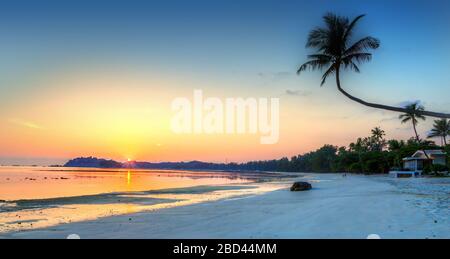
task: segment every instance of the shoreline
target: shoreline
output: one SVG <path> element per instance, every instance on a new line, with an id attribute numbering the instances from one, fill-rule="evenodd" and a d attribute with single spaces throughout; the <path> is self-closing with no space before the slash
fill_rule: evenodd
<path id="1" fill-rule="evenodd" d="M 0 171 L 0 181 L 1 187 L 0 198 L 5 201 L 0 201 L 0 237 L 7 233 L 37 229 L 63 224 L 98 219 L 106 217 L 120 215 L 203 202 L 233 196 L 266 191 L 259 188 L 261 184 L 284 179 L 285 175 L 276 173 L 266 174 L 217 173 L 207 172 L 177 171 L 162 171 L 149 170 L 137 172 L 126 171 L 106 173 L 89 170 L 80 172 L 68 170 L 60 171 L 42 171 L 40 167 L 33 170 L 20 168 L 15 170 Z"/>
<path id="2" fill-rule="evenodd" d="M 77 234 L 82 238 L 196 238 L 361 238 L 365 238 L 371 234 L 376 234 L 383 238 L 450 238 L 450 223 L 448 218 L 428 213 L 426 209 L 416 206 L 414 199 L 417 195 L 404 192 L 390 182 L 388 178 L 380 176 L 368 176 L 350 175 L 343 177 L 339 174 L 304 174 L 304 176 L 292 180 L 306 180 L 312 182 L 313 190 L 305 192 L 289 192 L 288 187 L 260 194 L 228 198 L 169 208 L 101 218 L 94 220 L 59 225 L 42 229 L 2 234 L 0 238 L 65 238 L 70 234 Z"/>

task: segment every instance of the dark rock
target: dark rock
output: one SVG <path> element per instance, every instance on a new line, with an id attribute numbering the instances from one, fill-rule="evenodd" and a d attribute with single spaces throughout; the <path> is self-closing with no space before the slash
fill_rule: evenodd
<path id="1" fill-rule="evenodd" d="M 312 187 L 310 183 L 306 182 L 295 182 L 291 188 L 290 187 L 290 191 L 303 191 L 310 190 Z"/>

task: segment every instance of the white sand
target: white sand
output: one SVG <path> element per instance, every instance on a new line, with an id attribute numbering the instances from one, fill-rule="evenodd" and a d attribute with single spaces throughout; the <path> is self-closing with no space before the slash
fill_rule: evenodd
<path id="1" fill-rule="evenodd" d="M 250 197 L 217 201 L 172 208 L 157 211 L 110 217 L 91 221 L 66 224 L 39 230 L 7 234 L 2 238 L 65 238 L 70 234 L 77 234 L 83 238 L 365 238 L 370 234 L 377 234 L 384 238 L 450 238 L 450 220 L 435 217 L 426 210 L 415 204 L 418 196 L 399 192 L 395 186 L 378 176 L 372 177 L 350 175 L 346 177 L 335 174 L 330 175 L 311 175 L 308 180 L 312 180 L 313 190 L 305 192 L 294 192 L 284 189 Z"/>

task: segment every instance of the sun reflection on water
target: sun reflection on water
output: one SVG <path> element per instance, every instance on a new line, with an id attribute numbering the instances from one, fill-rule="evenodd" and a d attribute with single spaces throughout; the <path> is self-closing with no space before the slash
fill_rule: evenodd
<path id="1" fill-rule="evenodd" d="M 162 209 L 245 195 L 253 195 L 275 188 L 266 184 L 254 183 L 252 178 L 243 178 L 235 173 L 143 170 L 80 169 L 76 168 L 54 168 L 2 167 L 0 171 L 0 234 L 8 232 L 39 228 L 62 224 L 132 213 Z M 26 200 L 19 203 L 14 201 Z"/>

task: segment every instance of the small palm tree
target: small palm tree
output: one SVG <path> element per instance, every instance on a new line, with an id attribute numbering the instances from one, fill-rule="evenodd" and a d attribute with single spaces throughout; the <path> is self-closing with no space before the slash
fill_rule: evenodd
<path id="1" fill-rule="evenodd" d="M 372 136 L 377 140 L 381 140 L 386 135 L 384 130 L 383 130 L 379 127 L 375 127 L 375 128 L 371 130 Z"/>
<path id="2" fill-rule="evenodd" d="M 335 75 L 337 87 L 340 92 L 350 99 L 363 105 L 374 108 L 406 113 L 408 111 L 404 108 L 389 106 L 375 103 L 371 103 L 351 95 L 342 88 L 340 82 L 340 72 L 344 69 L 350 69 L 356 72 L 360 72 L 358 65 L 371 60 L 372 54 L 368 51 L 377 49 L 380 45 L 380 41 L 372 36 L 365 37 L 356 41 L 352 41 L 355 28 L 358 23 L 365 15 L 358 16 L 351 21 L 346 17 L 338 16 L 329 12 L 323 18 L 326 27 L 319 27 L 309 32 L 306 47 L 316 49 L 316 53 L 308 56 L 309 61 L 300 66 L 297 72 L 299 74 L 307 69 L 318 70 L 326 70 L 322 77 L 321 85 L 324 85 L 328 77 Z M 450 118 L 450 114 L 433 112 L 423 110 L 418 112 L 419 115 L 424 115 L 442 118 Z"/>
<path id="3" fill-rule="evenodd" d="M 420 143 L 420 139 L 419 135 L 417 131 L 417 126 L 419 122 L 418 119 L 425 120 L 427 118 L 419 113 L 424 110 L 423 106 L 416 102 L 416 103 L 411 104 L 406 106 L 405 108 L 407 111 L 403 114 L 399 116 L 399 120 L 400 118 L 402 123 L 412 122 L 413 127 L 416 138 L 417 143 Z"/>
<path id="4" fill-rule="evenodd" d="M 384 137 L 386 134 L 384 130 L 383 130 L 379 127 L 375 127 L 375 128 L 371 130 L 372 136 L 372 138 L 374 141 L 375 142 L 374 149 L 378 151 L 382 151 L 386 144 Z"/>
<path id="5" fill-rule="evenodd" d="M 447 136 L 450 135 L 450 121 L 446 119 L 442 119 L 440 120 L 435 120 L 434 123 L 433 128 L 428 136 L 428 138 L 433 138 L 440 137 L 442 142 L 441 144 L 444 146 L 448 145 L 447 144 Z"/>

